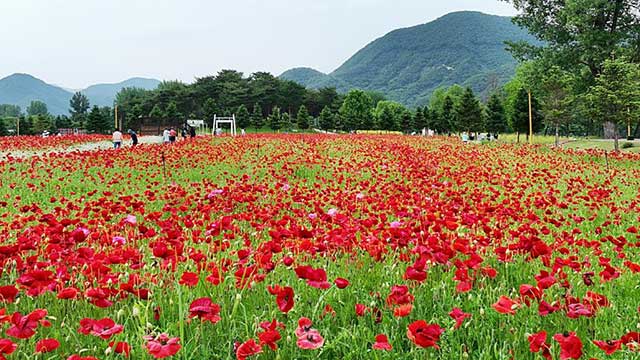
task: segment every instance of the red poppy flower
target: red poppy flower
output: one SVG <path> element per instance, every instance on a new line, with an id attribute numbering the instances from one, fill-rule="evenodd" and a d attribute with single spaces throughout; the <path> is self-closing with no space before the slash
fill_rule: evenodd
<path id="1" fill-rule="evenodd" d="M 561 360 L 572 359 L 579 359 L 582 355 L 582 351 L 583 345 L 581 341 L 574 331 L 569 333 L 561 334 L 554 335 L 554 339 L 559 343 L 561 349 L 560 358 Z"/>
<path id="2" fill-rule="evenodd" d="M 336 286 L 340 289 L 344 289 L 350 285 L 349 281 L 343 278 L 336 278 L 335 281 Z"/>
<path id="3" fill-rule="evenodd" d="M 180 340 L 177 337 L 171 338 L 165 332 L 155 337 L 151 335 L 143 337 L 147 342 L 145 346 L 149 354 L 156 358 L 164 358 L 175 355 L 179 351 L 181 347 L 179 343 Z"/>
<path id="4" fill-rule="evenodd" d="M 220 305 L 213 303 L 212 299 L 204 297 L 195 300 L 191 303 L 189 311 L 190 312 L 189 317 L 190 318 L 198 317 L 202 321 L 209 321 L 214 324 L 221 320 L 220 313 Z"/>
<path id="5" fill-rule="evenodd" d="M 126 356 L 124 357 L 129 357 L 131 349 L 130 345 L 126 342 L 115 342 L 113 341 L 109 343 L 109 345 L 113 350 L 116 354 L 120 354 Z"/>
<path id="6" fill-rule="evenodd" d="M 513 315 L 516 313 L 516 309 L 521 305 L 516 301 L 511 299 L 505 296 L 501 296 L 499 300 L 494 304 L 492 306 L 496 311 L 503 314 L 508 314 Z"/>
<path id="7" fill-rule="evenodd" d="M 552 359 L 550 351 L 550 345 L 546 342 L 547 336 L 546 331 L 542 331 L 528 336 L 528 340 L 530 345 L 530 351 L 534 353 L 542 352 L 542 356 L 546 358 L 544 359 L 550 360 Z"/>
<path id="8" fill-rule="evenodd" d="M 45 353 L 53 351 L 57 349 L 60 345 L 59 341 L 57 339 L 49 338 L 48 339 L 44 339 L 40 340 L 36 343 L 36 348 L 35 346 L 36 353 Z"/>
<path id="9" fill-rule="evenodd" d="M 375 338 L 375 342 L 372 347 L 372 349 L 377 350 L 391 351 L 392 347 L 388 340 L 387 336 L 383 334 L 377 334 Z"/>
<path id="10" fill-rule="evenodd" d="M 17 348 L 17 344 L 13 343 L 11 340 L 7 339 L 1 339 L 0 337 L 0 360 L 5 360 L 7 359 L 3 356 L 5 355 L 9 355 L 13 353 Z"/>
<path id="11" fill-rule="evenodd" d="M 393 309 L 393 313 L 395 317 L 405 317 L 411 314 L 413 307 L 414 306 L 411 303 L 405 304 L 397 306 Z"/>
<path id="12" fill-rule="evenodd" d="M 302 349 L 309 350 L 317 349 L 323 346 L 324 342 L 323 338 L 317 330 L 312 329 L 307 332 L 298 338 L 297 342 L 297 346 Z"/>
<path id="13" fill-rule="evenodd" d="M 465 313 L 459 308 L 454 308 L 449 314 L 450 317 L 456 321 L 454 328 L 457 329 L 460 327 L 467 318 L 471 318 L 471 314 Z"/>
<path id="14" fill-rule="evenodd" d="M 413 295 L 409 293 L 408 287 L 405 285 L 397 285 L 392 287 L 391 292 L 388 296 L 386 300 L 387 303 L 390 307 L 394 305 L 400 305 L 412 303 L 414 299 Z"/>
<path id="15" fill-rule="evenodd" d="M 105 340 L 109 339 L 114 335 L 118 334 L 122 332 L 124 328 L 123 326 L 115 323 L 115 321 L 109 318 L 105 318 L 97 320 L 88 318 L 84 318 L 80 320 L 80 327 L 78 331 L 79 332 L 85 335 L 91 335 L 99 337 Z"/>
<path id="16" fill-rule="evenodd" d="M 75 354 L 73 354 L 66 359 L 69 360 L 99 360 L 98 358 L 91 356 L 86 356 L 86 357 Z"/>
<path id="17" fill-rule="evenodd" d="M 179 284 L 184 285 L 190 287 L 194 287 L 198 284 L 199 280 L 198 274 L 191 272 L 184 272 L 182 275 L 180 281 L 179 279 Z"/>
<path id="18" fill-rule="evenodd" d="M 250 339 L 238 346 L 236 352 L 236 356 L 238 360 L 244 360 L 248 357 L 262 353 L 262 347 L 256 343 L 254 339 Z"/>
<path id="19" fill-rule="evenodd" d="M 12 303 L 15 299 L 18 293 L 18 289 L 14 286 L 13 285 L 9 285 L 7 286 L 0 286 L 0 301 L 3 302 L 7 302 Z"/>
<path id="20" fill-rule="evenodd" d="M 295 333 L 296 337 L 300 337 L 302 336 L 306 333 L 311 330 L 312 322 L 311 320 L 305 317 L 299 318 L 297 330 L 296 328 Z"/>
<path id="21" fill-rule="evenodd" d="M 631 350 L 635 351 L 639 351 L 640 349 L 640 332 L 636 332 L 632 331 L 633 332 L 629 332 L 620 338 L 621 342 L 625 345 Z"/>
<path id="22" fill-rule="evenodd" d="M 281 287 L 276 285 L 274 286 L 268 286 L 267 289 L 272 295 L 276 295 L 276 303 L 278 307 L 283 313 L 287 313 L 293 308 L 294 304 L 294 292 L 293 288 L 289 287 Z"/>
<path id="23" fill-rule="evenodd" d="M 332 285 L 327 282 L 327 278 L 326 271 L 320 268 L 315 269 L 309 266 L 300 266 L 295 269 L 297 276 L 301 279 L 305 279 L 308 285 L 320 289 L 327 289 Z"/>
<path id="24" fill-rule="evenodd" d="M 607 341 L 593 340 L 593 343 L 606 353 L 608 355 L 610 355 L 621 349 L 622 344 L 622 340 L 609 340 Z"/>
<path id="25" fill-rule="evenodd" d="M 419 320 L 412 323 L 408 326 L 407 337 L 418 346 L 424 348 L 431 347 L 440 348 L 437 344 L 439 340 L 441 335 L 444 331 L 438 324 L 428 324 L 423 320 Z"/>
<path id="26" fill-rule="evenodd" d="M 6 332 L 6 334 L 12 337 L 20 339 L 26 339 L 32 337 L 36 332 L 38 325 L 49 326 L 49 321 L 43 320 L 47 314 L 47 310 L 42 309 L 38 309 L 24 316 L 17 312 L 13 314 L 10 321 L 12 325 Z"/>
<path id="27" fill-rule="evenodd" d="M 355 305 L 355 311 L 357 316 L 361 316 L 360 317 L 365 315 L 365 312 L 369 309 L 363 304 L 358 303 L 356 304 Z"/>
<path id="28" fill-rule="evenodd" d="M 58 291 L 57 298 L 66 300 L 70 299 L 74 299 L 76 298 L 78 294 L 78 290 L 76 288 L 70 287 L 69 288 L 65 288 Z"/>
<path id="29" fill-rule="evenodd" d="M 282 338 L 277 328 L 280 327 L 284 327 L 284 324 L 278 323 L 275 319 L 271 321 L 273 322 L 269 322 L 261 324 L 261 328 L 265 331 L 258 333 L 258 337 L 260 341 L 260 346 L 267 346 L 275 351 L 278 347 L 276 343 L 278 341 Z"/>

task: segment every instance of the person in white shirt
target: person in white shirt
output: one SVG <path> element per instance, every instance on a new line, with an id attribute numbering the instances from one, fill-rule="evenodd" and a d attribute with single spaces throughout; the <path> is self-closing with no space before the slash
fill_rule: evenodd
<path id="1" fill-rule="evenodd" d="M 120 148 L 122 143 L 123 137 L 122 133 L 117 129 L 115 129 L 113 133 L 112 137 L 114 148 L 114 149 L 118 149 Z"/>

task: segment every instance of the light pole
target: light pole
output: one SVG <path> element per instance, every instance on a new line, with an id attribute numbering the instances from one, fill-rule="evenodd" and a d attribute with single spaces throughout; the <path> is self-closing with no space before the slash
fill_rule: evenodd
<path id="1" fill-rule="evenodd" d="M 531 91 L 529 88 L 528 93 L 529 115 L 529 144 L 532 145 L 533 143 L 533 122 L 532 103 L 532 98 Z"/>

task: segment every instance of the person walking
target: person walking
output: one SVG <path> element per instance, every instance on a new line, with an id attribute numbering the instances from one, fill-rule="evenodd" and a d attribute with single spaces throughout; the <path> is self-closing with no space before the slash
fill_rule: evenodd
<path id="1" fill-rule="evenodd" d="M 194 139 L 196 136 L 196 130 L 194 126 L 190 126 L 189 129 L 189 131 L 191 139 Z"/>
<path id="2" fill-rule="evenodd" d="M 123 137 L 122 133 L 117 129 L 115 129 L 112 136 L 113 146 L 114 144 L 114 149 L 118 149 L 120 148 L 122 143 Z"/>
<path id="3" fill-rule="evenodd" d="M 174 144 L 176 141 L 177 133 L 175 129 L 174 128 L 170 128 L 169 133 L 169 140 L 171 144 Z"/>
<path id="4" fill-rule="evenodd" d="M 164 144 L 168 144 L 170 141 L 170 132 L 168 128 L 165 128 L 162 135 L 163 141 Z"/>
<path id="5" fill-rule="evenodd" d="M 137 134 L 134 130 L 130 129 L 129 128 L 128 133 L 131 137 L 132 143 L 132 147 L 135 147 L 138 143 L 138 139 Z"/>

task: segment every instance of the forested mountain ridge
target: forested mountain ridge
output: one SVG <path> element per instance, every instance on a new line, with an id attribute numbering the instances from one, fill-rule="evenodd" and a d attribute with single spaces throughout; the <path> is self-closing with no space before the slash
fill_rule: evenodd
<path id="1" fill-rule="evenodd" d="M 309 70 L 287 71 L 280 76 L 286 79 L 296 81 L 306 86 L 317 88 L 333 82 L 339 85 L 335 87 L 343 91 L 353 88 L 357 88 L 382 92 L 389 98 L 410 106 L 425 105 L 435 89 L 456 84 L 470 87 L 477 93 L 484 95 L 508 81 L 514 74 L 517 62 L 506 50 L 505 41 L 523 41 L 536 42 L 535 38 L 511 22 L 511 18 L 484 14 L 477 12 L 456 12 L 444 16 L 430 23 L 393 31 L 366 46 L 333 72 L 327 75 Z"/>

